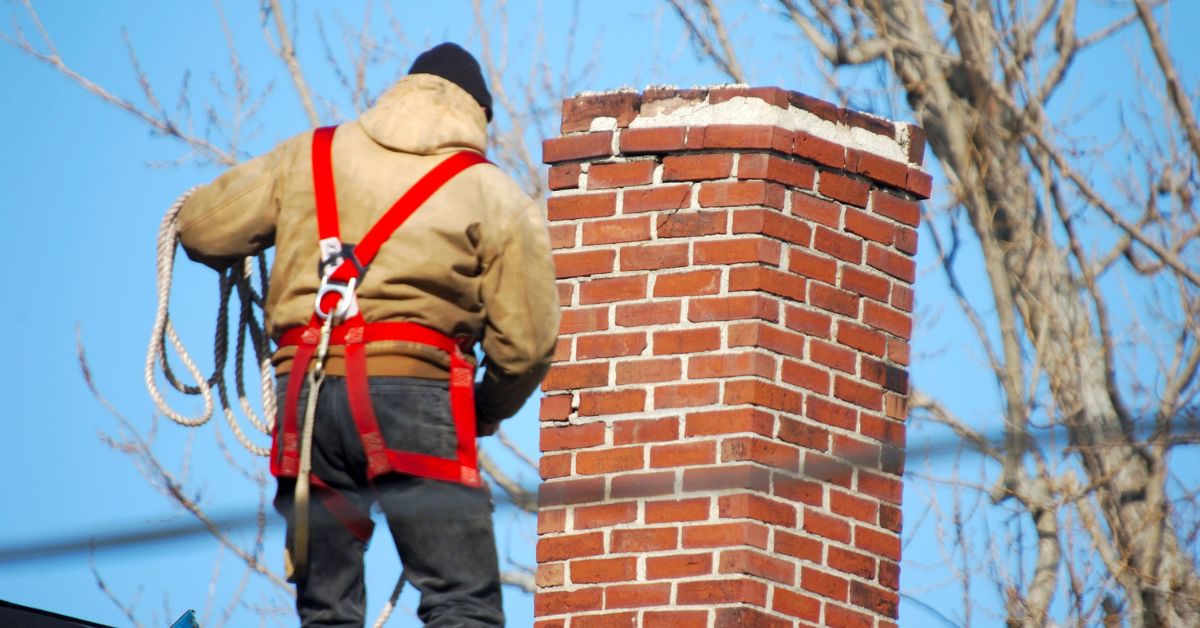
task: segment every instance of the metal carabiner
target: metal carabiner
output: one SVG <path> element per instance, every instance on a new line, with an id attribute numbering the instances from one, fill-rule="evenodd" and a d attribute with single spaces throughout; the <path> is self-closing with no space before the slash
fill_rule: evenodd
<path id="1" fill-rule="evenodd" d="M 323 320 L 327 320 L 331 317 L 338 321 L 343 321 L 358 314 L 359 310 L 355 294 L 357 278 L 351 278 L 347 284 L 329 282 L 329 275 L 326 275 L 322 280 L 317 292 L 314 308 L 317 316 Z M 324 297 L 331 293 L 336 293 L 341 297 L 331 311 L 327 312 L 321 309 L 321 304 Z"/>

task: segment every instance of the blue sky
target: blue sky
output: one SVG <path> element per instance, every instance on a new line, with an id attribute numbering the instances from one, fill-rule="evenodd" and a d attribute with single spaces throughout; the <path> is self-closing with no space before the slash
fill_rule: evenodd
<path id="1" fill-rule="evenodd" d="M 140 377 L 154 308 L 154 242 L 161 215 L 179 193 L 218 174 L 219 167 L 189 163 L 169 165 L 187 152 L 176 142 L 154 135 L 140 121 L 87 93 L 48 67 L 0 44 L 0 68 L 8 86 L 0 92 L 0 186 L 6 193 L 0 216 L 0 246 L 11 274 L 0 301 L 7 356 L 0 369 L 9 436 L 0 440 L 0 476 L 8 479 L 0 512 L 0 546 L 182 519 L 139 475 L 127 456 L 104 445 L 99 434 L 116 432 L 115 423 L 89 394 L 79 373 L 74 342 L 79 328 L 99 389 L 138 427 L 149 428 L 153 411 Z M 205 102 L 221 103 L 212 80 L 229 85 L 228 55 L 212 5 L 207 2 L 128 2 L 39 4 L 38 9 L 62 56 L 75 70 L 118 94 L 143 104 L 121 37 L 124 28 L 165 107 L 173 108 L 186 70 L 192 105 L 202 123 Z M 584 3 L 570 67 L 578 90 L 724 82 L 715 70 L 697 62 L 675 18 L 646 2 Z M 921 244 L 918 291 L 920 325 L 914 344 L 914 382 L 945 399 L 968 420 L 985 421 L 996 415 L 994 388 L 963 389 L 962 381 L 982 381 L 983 359 L 947 298 L 928 245 Z M 188 608 L 203 609 L 218 549 L 206 537 L 195 540 L 98 551 L 95 564 L 117 596 L 138 600 L 139 616 L 164 625 Z M 98 589 L 84 554 L 0 566 L 0 598 L 120 626 L 128 623 Z M 275 80 L 243 150 L 254 155 L 307 126 L 291 85 L 265 46 L 254 3 L 226 3 L 232 37 L 253 87 Z M 795 38 L 775 21 L 750 10 L 734 33 L 752 82 L 829 96 L 821 76 L 796 51 Z M 194 485 L 216 513 L 244 511 L 258 500 L 253 488 L 223 463 L 209 427 L 194 432 L 163 422 L 157 432 L 160 456 L 177 461 L 191 450 Z M 468 1 L 451 0 L 394 10 L 405 39 L 393 43 L 408 56 L 388 57 L 366 78 L 376 93 L 407 68 L 412 53 L 443 40 L 455 40 L 478 52 Z M 563 73 L 570 2 L 553 2 L 540 14 L 531 3 L 515 3 L 508 20 L 511 73 L 525 76 L 541 22 L 553 74 Z M 215 309 L 215 275 L 180 259 L 172 313 L 188 346 L 206 358 Z M 925 533 L 907 545 L 903 584 L 933 606 L 958 603 L 957 593 L 944 592 L 943 576 L 922 566 L 938 550 L 910 483 L 904 512 L 910 530 L 923 526 Z M 297 40 L 314 89 L 346 111 L 351 110 L 325 60 L 309 5 L 303 5 Z M 1094 80 L 1103 64 L 1127 64 L 1126 49 L 1114 45 L 1067 85 L 1073 103 L 1122 93 L 1132 85 Z M 380 534 L 368 559 L 371 614 L 382 602 L 400 570 L 386 534 Z M 532 565 L 533 523 L 501 505 L 501 551 Z M 527 452 L 536 453 L 536 404 L 529 405 L 510 430 Z M 531 624 L 531 600 L 508 593 L 510 622 L 515 626 Z M 3 32 L 12 35 L 11 14 L 31 38 L 36 35 L 17 2 L 2 5 Z M 327 10 L 324 23 L 337 56 L 342 54 L 339 17 Z M 1200 23 L 1196 2 L 1178 5 L 1174 24 Z M 267 558 L 279 564 L 280 526 L 274 526 L 265 542 Z M 953 461 L 913 459 L 910 466 L 941 475 Z M 1175 28 L 1181 60 L 1197 59 L 1197 45 Z M 1109 100 L 1089 113 L 1097 125 L 1116 124 Z M 358 24 L 364 11 L 360 3 L 339 4 L 344 21 Z M 905 602 L 901 617 L 916 622 L 923 611 Z M 501 46 L 502 24 L 491 20 L 492 46 Z M 236 587 L 237 576 L 225 575 L 218 597 Z M 236 575 L 237 563 L 225 555 L 223 569 Z M 860 88 L 874 85 L 871 75 L 859 75 Z M 909 442 L 922 443 L 924 432 L 913 430 Z M 395 620 L 393 625 L 416 625 L 412 617 Z M 536 475 L 526 470 L 522 478 L 532 486 Z"/>

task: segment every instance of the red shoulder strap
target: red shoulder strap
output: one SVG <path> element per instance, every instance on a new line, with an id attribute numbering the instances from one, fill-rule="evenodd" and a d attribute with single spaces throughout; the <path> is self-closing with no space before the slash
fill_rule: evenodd
<path id="1" fill-rule="evenodd" d="M 405 192 L 368 232 L 354 248 L 354 256 L 363 269 L 370 264 L 379 249 L 408 218 L 449 180 L 467 168 L 488 161 L 482 155 L 469 151 L 461 151 L 452 155 L 438 164 Z M 332 139 L 337 127 L 321 127 L 314 132 L 312 163 L 319 238 L 322 242 L 329 238 L 339 239 L 340 235 L 331 159 Z M 331 279 L 346 281 L 360 274 L 354 264 L 341 264 Z"/>

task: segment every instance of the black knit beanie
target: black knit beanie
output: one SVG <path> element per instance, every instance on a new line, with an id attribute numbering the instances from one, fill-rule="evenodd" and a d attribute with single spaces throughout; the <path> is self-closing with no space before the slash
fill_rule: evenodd
<path id="1" fill-rule="evenodd" d="M 438 45 L 420 54 L 409 69 L 408 74 L 432 74 L 453 82 L 472 96 L 485 110 L 487 119 L 490 123 L 493 116 L 491 95 L 487 88 L 479 63 L 469 52 L 456 44 L 448 42 Z"/>

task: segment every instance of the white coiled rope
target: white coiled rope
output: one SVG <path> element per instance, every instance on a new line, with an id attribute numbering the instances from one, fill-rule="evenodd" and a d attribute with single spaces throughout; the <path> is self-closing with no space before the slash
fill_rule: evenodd
<path id="1" fill-rule="evenodd" d="M 230 402 L 225 374 L 229 340 L 228 317 L 230 297 L 235 291 L 240 302 L 234 356 L 235 390 L 241 411 L 258 431 L 269 436 L 273 431 L 276 413 L 273 374 L 270 362 L 271 354 L 263 328 L 255 309 L 262 313 L 268 285 L 265 258 L 260 254 L 256 259 L 246 257 L 220 273 L 218 314 L 214 340 L 214 370 L 211 377 L 205 378 L 181 342 L 170 320 L 169 301 L 178 236 L 176 219 L 181 207 L 197 188 L 192 188 L 180 196 L 167 211 L 160 226 L 157 244 L 157 308 L 146 358 L 144 373 L 147 389 L 159 411 L 176 423 L 190 427 L 202 426 L 211 419 L 215 407 L 213 392 L 215 388 L 224 414 L 233 434 L 248 451 L 260 456 L 269 456 L 270 449 L 254 443 L 244 432 Z M 187 416 L 173 409 L 162 396 L 156 380 L 156 368 L 160 368 L 165 380 L 176 390 L 186 395 L 201 395 L 204 404 L 203 411 L 197 416 Z M 246 396 L 244 382 L 244 364 L 247 336 L 254 349 L 259 370 L 263 415 L 261 420 Z M 168 340 L 196 385 L 185 384 L 176 377 L 167 359 L 166 346 Z M 260 276 L 261 294 L 254 290 L 251 281 L 256 265 Z"/>

